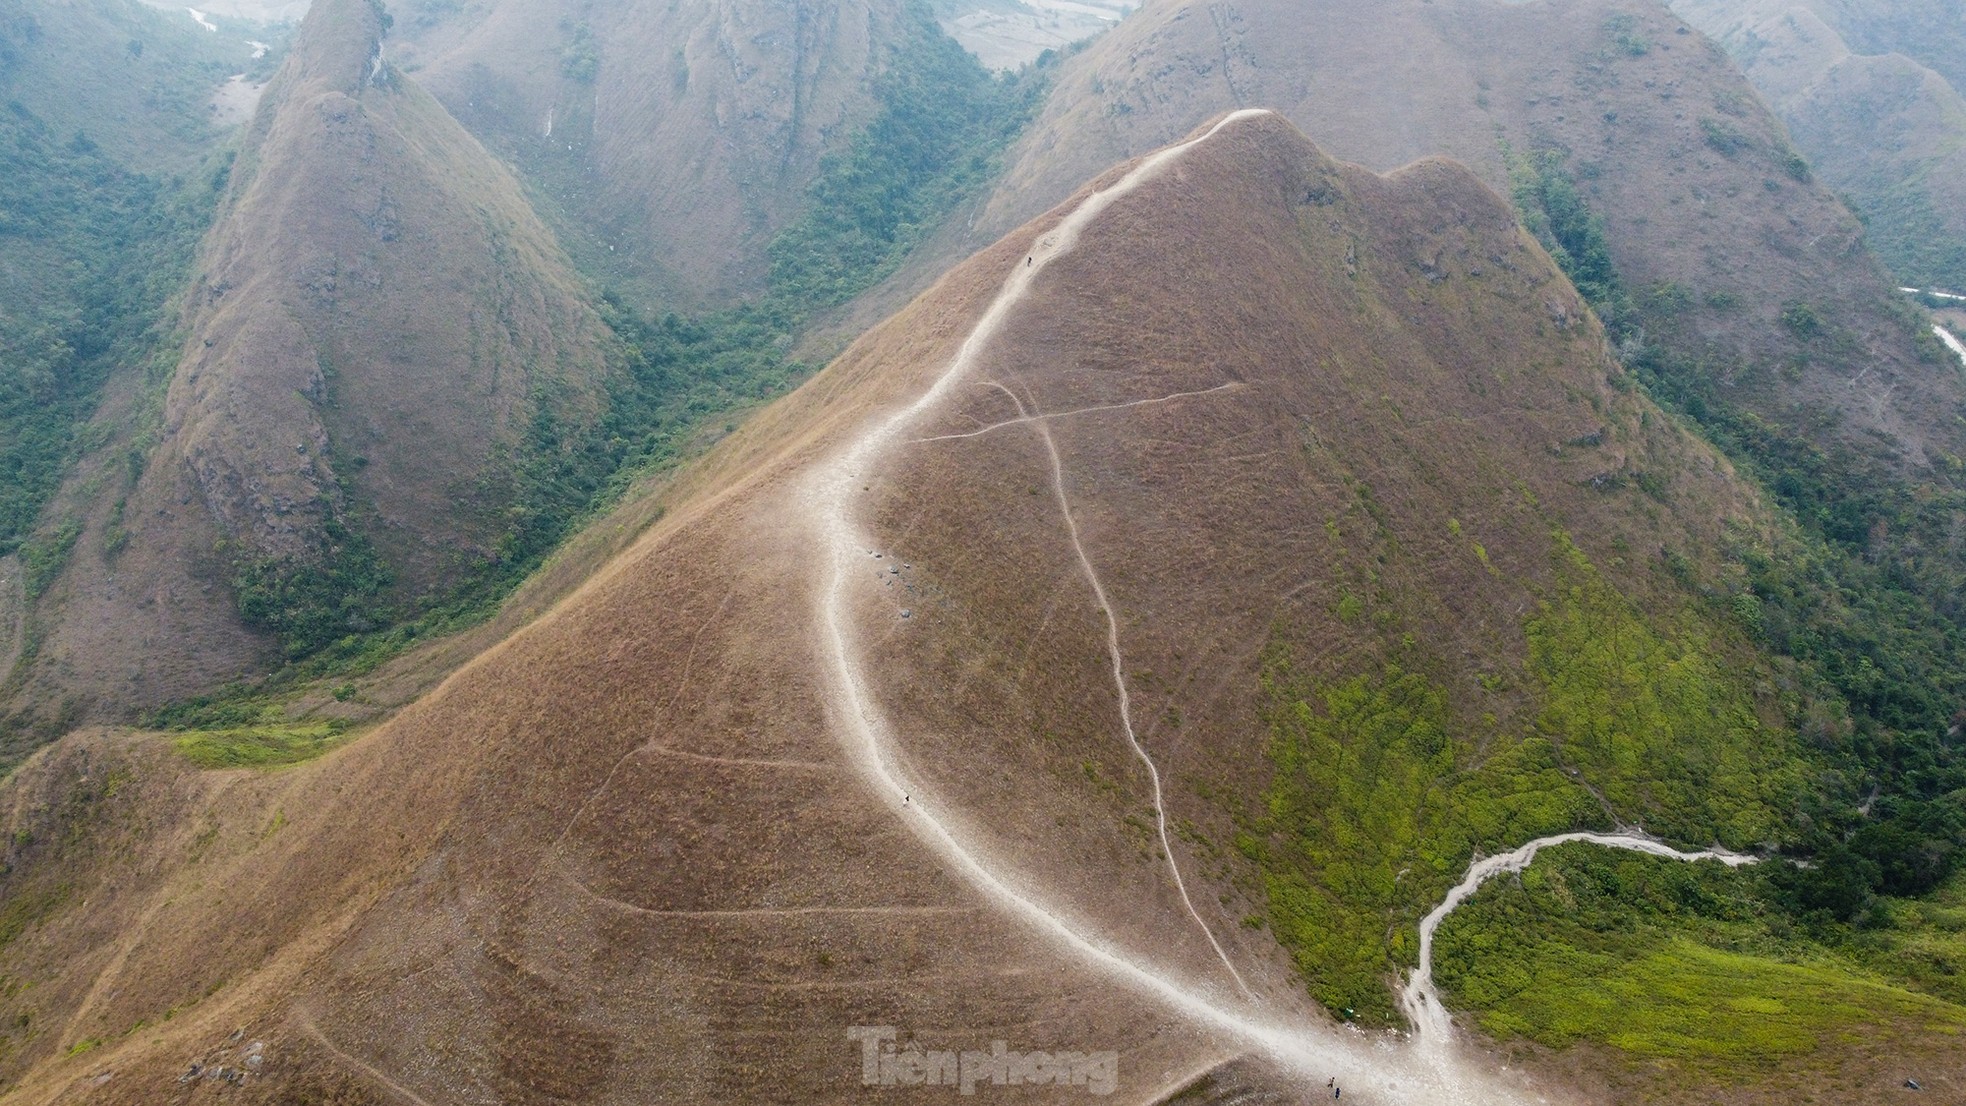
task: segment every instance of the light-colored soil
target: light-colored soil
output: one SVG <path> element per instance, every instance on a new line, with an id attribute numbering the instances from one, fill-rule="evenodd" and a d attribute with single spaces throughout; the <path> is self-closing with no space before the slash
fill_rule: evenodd
<path id="1" fill-rule="evenodd" d="M 1046 50 L 1060 50 L 1110 29 L 1139 5 L 1125 0 L 1095 0 L 1089 3 L 1073 3 L 1068 0 L 1032 0 L 1014 5 L 984 4 L 967 11 L 958 8 L 941 18 L 945 30 L 990 69 L 1014 70 L 1034 60 Z"/>
<path id="2" fill-rule="evenodd" d="M 216 92 L 211 102 L 212 121 L 215 126 L 226 127 L 240 126 L 250 121 L 265 88 L 265 83 L 249 81 L 244 74 L 230 77 Z"/>
<path id="3" fill-rule="evenodd" d="M 1038 119 L 1010 153 L 997 194 L 945 230 L 888 289 L 872 294 L 854 324 L 864 324 L 931 279 L 944 259 L 961 256 L 1058 200 L 1102 165 L 1161 146 L 1219 112 L 1256 104 L 1277 109 L 1333 154 L 1384 172 L 1432 154 L 1455 157 L 1505 195 L 1511 184 L 1503 150 L 1561 149 L 1591 208 L 1602 216 L 1613 262 L 1634 294 L 1671 287 L 1690 293 L 1690 306 L 1671 319 L 1648 319 L 1646 338 L 1718 369 L 1728 399 L 1782 426 L 1835 428 L 1812 431 L 1905 471 L 1966 451 L 1966 431 L 1949 415 L 1966 396 L 1953 379 L 1935 377 L 1893 307 L 1892 285 L 1863 247 L 1863 228 L 1822 181 L 1797 181 L 1782 167 L 1787 135 L 1728 57 L 1659 7 L 1595 0 L 1580 3 L 1394 0 L 1378 5 L 1337 0 L 1244 0 L 1231 4 L 1172 3 L 1146 6 L 1066 62 Z M 1775 320 L 1785 303 L 1815 304 L 1839 349 L 1862 349 L 1860 359 L 1792 336 Z M 1707 138 L 1707 127 L 1734 128 L 1748 145 L 1724 155 Z M 1609 29 L 1627 17 L 1635 54 Z"/>

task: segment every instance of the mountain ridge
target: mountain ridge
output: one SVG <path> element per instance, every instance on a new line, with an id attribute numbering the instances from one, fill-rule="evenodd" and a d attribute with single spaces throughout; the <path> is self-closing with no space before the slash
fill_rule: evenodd
<path id="1" fill-rule="evenodd" d="M 1386 178 L 1332 162 L 1279 120 L 1238 124 L 1113 205 L 1037 277 L 1043 288 L 980 352 L 978 374 L 905 443 L 905 462 L 864 473 L 857 506 L 883 556 L 856 555 L 846 602 L 875 694 L 906 725 L 901 759 L 985 852 L 1117 943 L 1200 979 L 1216 959 L 1175 896 L 1166 865 L 1185 871 L 1198 909 L 1268 1008 L 1305 1026 L 1325 1024 L 1294 975 L 1321 961 L 1239 921 L 1272 895 L 1231 839 L 1273 774 L 1261 674 L 1278 652 L 1303 678 L 1335 683 L 1404 665 L 1454 690 L 1455 712 L 1533 717 L 1537 690 L 1510 681 L 1479 697 L 1490 654 L 1527 651 L 1517 608 L 1583 556 L 1629 589 L 1640 614 L 1705 656 L 1752 657 L 1698 609 L 1674 615 L 1685 591 L 1649 550 L 1670 541 L 1690 566 L 1719 566 L 1722 519 L 1753 529 L 1762 509 L 1721 460 L 1628 390 L 1587 307 L 1499 199 L 1464 168 L 1434 160 Z M 1069 208 L 1059 208 L 966 263 L 792 395 L 749 420 L 683 478 L 673 510 L 576 592 L 361 741 L 282 774 L 141 772 L 116 757 L 171 763 L 155 738 L 111 756 L 87 734 L 56 744 L 2 787 L 13 828 L 51 794 L 82 793 L 100 814 L 72 824 L 104 839 L 95 916 L 144 920 L 117 949 L 78 946 L 71 902 L 50 904 L 0 958 L 38 980 L 26 999 L 66 1031 L 29 1041 L 17 1101 L 47 1101 L 81 1080 L 104 1103 L 136 1102 L 198 1062 L 233 1066 L 249 1041 L 264 1042 L 249 1094 L 406 1092 L 544 1102 L 630 1086 L 685 1101 L 856 1097 L 859 1052 L 839 1034 L 865 1011 L 939 1041 L 987 1024 L 1034 1047 L 1116 1047 L 1138 1071 L 1206 1073 L 1243 1087 L 1289 1088 L 1288 1077 L 1213 1030 L 1186 1026 L 1017 927 L 935 860 L 849 761 L 823 686 L 811 468 L 922 394 Z M 1164 858 L 1140 813 L 1148 780 L 1120 736 L 1106 623 L 1066 537 L 1065 510 L 1098 567 L 1176 834 Z M 1601 819 L 1585 792 L 1547 763 L 1502 788 L 1524 820 L 1473 831 L 1512 839 L 1540 819 Z M 11 896 L 46 887 L 49 847 L 35 834 L 8 854 Z M 1460 418 L 1430 421 L 1416 400 L 1447 388 L 1470 401 Z M 113 847 L 150 820 L 179 828 Z M 1562 1077 L 1536 1072 L 1531 1093 L 1561 1093 Z M 1630 781 L 1580 759 L 1617 796 Z M 1666 790 L 1632 808 L 1679 808 Z M 782 1014 L 757 1026 L 759 993 Z M 143 784 L 104 793 L 103 773 Z M 1577 799 L 1539 811 L 1543 789 Z M 72 1037 L 106 1042 L 64 1058 Z"/>
<path id="2" fill-rule="evenodd" d="M 615 340 L 511 177 L 433 101 L 382 62 L 383 10 L 367 0 L 326 0 L 316 5 L 251 127 L 183 305 L 181 357 L 156 394 L 150 423 L 128 403 L 103 415 L 133 467 L 127 477 L 102 462 L 69 478 L 71 489 L 119 484 L 118 495 L 77 493 L 70 511 L 84 520 L 64 574 L 41 600 L 36 620 L 46 628 L 27 680 L 24 702 L 94 697 L 83 713 L 115 718 L 209 689 L 269 662 L 273 635 L 316 644 L 362 629 L 388 597 L 437 594 L 501 551 L 514 464 L 534 423 L 582 424 L 597 417 Z M 337 606 L 320 607 L 308 589 L 346 584 Z"/>

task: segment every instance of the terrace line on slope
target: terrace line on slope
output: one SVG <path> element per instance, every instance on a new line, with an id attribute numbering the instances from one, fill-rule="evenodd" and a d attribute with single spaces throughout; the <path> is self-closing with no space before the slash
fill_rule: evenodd
<path id="1" fill-rule="evenodd" d="M 1140 741 L 1132 722 L 1131 695 L 1126 680 L 1117 619 L 1103 584 L 1087 553 L 1065 487 L 1062 459 L 1044 413 L 1031 413 L 1022 399 L 1001 384 L 993 384 L 1010 397 L 1022 417 L 1041 439 L 1049 458 L 1054 495 L 1079 564 L 1107 626 L 1108 654 L 1117 691 L 1122 727 L 1128 743 L 1149 774 L 1158 836 L 1180 899 L 1245 998 L 1255 998 L 1225 950 L 1196 909 L 1190 897 L 1168 834 L 1164 792 L 1158 767 Z M 1203 395 L 1235 387 L 1229 384 L 1188 395 Z M 1116 409 L 1155 401 L 1150 400 L 1112 406 Z M 1165 397 L 1162 402 L 1182 396 Z"/>

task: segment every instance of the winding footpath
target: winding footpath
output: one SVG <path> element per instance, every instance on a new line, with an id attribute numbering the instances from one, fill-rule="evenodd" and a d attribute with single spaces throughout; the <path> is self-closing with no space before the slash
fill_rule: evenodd
<path id="1" fill-rule="evenodd" d="M 830 561 L 818 595 L 817 624 L 834 718 L 853 760 L 898 818 L 981 894 L 1030 926 L 1075 959 L 1111 975 L 1201 1025 L 1271 1057 L 1309 1081 L 1338 1074 L 1357 1091 L 1377 1091 L 1386 1101 L 1451 1103 L 1477 1100 L 1437 1093 L 1414 1097 L 1429 1072 L 1356 1034 L 1324 1027 L 1288 1028 L 1236 1007 L 1075 925 L 1035 889 L 1014 884 L 1006 866 L 985 855 L 980 843 L 962 840 L 938 815 L 938 799 L 907 775 L 891 723 L 875 699 L 852 623 L 853 591 L 876 544 L 856 518 L 852 504 L 876 467 L 918 419 L 944 402 L 961 383 L 1049 261 L 1073 249 L 1082 230 L 1115 201 L 1165 169 L 1190 148 L 1242 120 L 1268 114 L 1257 109 L 1232 113 L 1201 137 L 1148 156 L 1113 185 L 1088 197 L 1033 246 L 1030 263 L 1016 266 L 946 369 L 917 400 L 880 420 L 815 472 L 806 502 Z"/>
<path id="2" fill-rule="evenodd" d="M 1134 733 L 1115 617 L 1102 584 L 1084 550 L 1064 490 L 1063 467 L 1047 424 L 1060 417 L 1203 395 L 1231 387 L 1066 412 L 1035 412 L 1000 383 L 982 382 L 1010 393 L 1019 417 L 969 433 L 912 439 L 905 432 L 954 393 L 1049 262 L 1073 249 L 1082 230 L 1117 200 L 1160 173 L 1190 149 L 1241 121 L 1270 114 L 1266 109 L 1247 109 L 1230 114 L 1201 136 L 1150 155 L 1108 188 L 1091 194 L 1033 246 L 1028 264 L 1016 266 L 947 367 L 915 401 L 879 420 L 815 470 L 802 501 L 819 533 L 823 576 L 817 596 L 816 623 L 832 718 L 856 767 L 904 825 L 981 894 L 1036 931 L 1071 958 L 1111 976 L 1196 1024 L 1272 1060 L 1319 1090 L 1333 1076 L 1358 1101 L 1406 1106 L 1526 1106 L 1532 1099 L 1452 1048 L 1452 1025 L 1432 984 L 1432 942 L 1440 922 L 1490 877 L 1524 869 L 1541 848 L 1578 841 L 1691 861 L 1712 858 L 1734 866 L 1753 859 L 1719 851 L 1683 853 L 1636 833 L 1572 833 L 1537 840 L 1509 853 L 1475 861 L 1466 878 L 1421 924 L 1421 959 L 1401 999 L 1415 1026 L 1415 1048 L 1324 1022 L 1285 1024 L 1263 1010 L 1193 905 L 1168 841 L 1158 770 Z M 1056 496 L 1083 571 L 1108 626 L 1108 644 L 1126 737 L 1149 771 L 1163 847 L 1181 897 L 1239 992 L 1182 978 L 1135 950 L 1116 946 L 1046 899 L 1042 887 L 1028 886 L 976 841 L 966 840 L 940 816 L 941 803 L 922 782 L 909 776 L 895 729 L 875 696 L 854 624 L 854 594 L 878 545 L 855 516 L 854 501 L 896 446 L 972 437 L 1011 425 L 1030 426 L 1049 450 Z"/>
<path id="3" fill-rule="evenodd" d="M 1117 619 L 1102 582 L 1086 550 L 1066 490 L 1062 458 L 1045 416 L 1029 414 L 1023 401 L 1007 388 L 996 385 L 1009 395 L 1020 415 L 1041 439 L 1049 459 L 1054 495 L 1079 565 L 1106 623 L 1108 655 L 1116 690 L 1121 724 L 1128 744 L 1149 775 L 1156 826 L 1162 853 L 1166 857 L 1172 880 L 1185 907 L 1244 998 L 1255 998 L 1241 975 L 1192 902 L 1168 832 L 1163 785 L 1157 765 L 1138 738 L 1132 719 L 1131 695 L 1124 673 L 1125 668 Z M 1220 388 L 1185 394 L 1200 396 L 1233 386 L 1225 385 Z M 1116 409 L 1136 404 L 1111 405 Z"/>
<path id="4" fill-rule="evenodd" d="M 1449 914 L 1476 892 L 1483 883 L 1496 876 L 1524 871 L 1542 849 L 1579 842 L 1689 862 L 1712 859 L 1734 868 L 1758 862 L 1758 858 L 1719 849 L 1690 852 L 1679 851 L 1651 837 L 1631 832 L 1613 833 L 1575 832 L 1536 839 L 1510 852 L 1473 861 L 1464 880 L 1449 891 L 1441 903 L 1420 922 L 1420 960 L 1401 996 L 1401 1008 L 1413 1025 L 1416 1039 L 1423 1052 L 1438 1053 L 1451 1041 L 1451 1021 L 1432 980 L 1433 944 L 1436 930 Z"/>

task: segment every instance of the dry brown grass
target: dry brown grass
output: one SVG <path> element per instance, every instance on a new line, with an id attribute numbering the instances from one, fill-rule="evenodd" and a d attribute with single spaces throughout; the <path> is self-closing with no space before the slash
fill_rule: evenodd
<path id="1" fill-rule="evenodd" d="M 1824 185 L 1792 180 L 1779 162 L 1787 137 L 1732 61 L 1658 5 L 1616 0 L 1582 2 L 1241 0 L 1222 4 L 1152 3 L 1066 65 L 1042 114 L 1012 154 L 1005 179 L 966 237 L 954 227 L 937 242 L 942 256 L 959 256 L 1056 201 L 1101 166 L 1171 141 L 1211 115 L 1239 106 L 1279 109 L 1333 155 L 1385 171 L 1430 155 L 1454 156 L 1506 195 L 1502 139 L 1518 150 L 1551 144 L 1565 148 L 1593 209 L 1602 214 L 1616 266 L 1635 293 L 1671 281 L 1690 292 L 1693 307 L 1650 335 L 1711 364 L 1725 396 L 1777 423 L 1878 453 L 1911 472 L 1941 451 L 1961 456 L 1966 434 L 1954 417 L 1966 395 L 1955 376 L 1919 359 L 1911 331 L 1887 312 L 1894 292 L 1866 251 L 1860 225 Z M 1814 304 L 1840 339 L 1837 349 L 1797 341 L 1775 322 L 1785 303 Z M 1706 142 L 1703 119 L 1735 129 L 1746 147 L 1728 157 Z M 1608 25 L 1616 17 L 1647 52 L 1631 57 Z M 1712 292 L 1735 295 L 1738 309 L 1709 309 L 1702 300 Z M 924 279 L 934 268 L 920 265 L 902 278 Z"/>
<path id="2" fill-rule="evenodd" d="M 9 829 L 118 764 L 131 781 L 64 823 L 84 837 L 72 850 L 13 853 L 0 893 L 69 881 L 73 895 L 0 953 L 0 974 L 34 984 L 0 1000 L 0 1016 L 31 1010 L 32 1027 L 0 1060 L 9 1103 L 205 1101 L 212 1087 L 175 1082 L 187 1064 L 262 1039 L 269 1058 L 246 1087 L 269 1101 L 341 1100 L 780 1102 L 861 1100 L 849 1024 L 898 1024 L 930 1041 L 1119 1049 L 1125 1098 L 1153 1102 L 1192 1085 L 1235 1051 L 1047 945 L 964 883 L 882 806 L 836 736 L 813 620 L 823 570 L 801 479 L 871 420 L 926 388 L 1052 213 L 963 265 L 796 393 L 755 416 L 668 489 L 672 509 L 582 587 L 362 740 L 296 769 L 195 775 L 146 739 L 78 736 L 47 750 L 0 789 Z M 1711 454 L 1613 383 L 1601 332 L 1500 200 L 1458 165 L 1428 161 L 1386 179 L 1329 161 L 1277 118 L 1235 126 L 1111 208 L 1042 279 L 979 370 L 1049 412 L 1240 383 L 1204 398 L 1054 420 L 1069 499 L 1117 612 L 1144 740 L 1169 782 L 1169 811 L 1222 842 L 1222 810 L 1198 799 L 1197 781 L 1252 804 L 1265 783 L 1255 656 L 1275 625 L 1287 625 L 1311 675 L 1339 672 L 1382 643 L 1332 614 L 1334 583 L 1377 563 L 1349 480 L 1367 485 L 1401 551 L 1384 582 L 1450 685 L 1522 651 L 1519 616 L 1549 572 L 1550 527 L 1566 526 L 1621 587 L 1648 604 L 1661 584 L 1648 559 L 1662 540 L 1704 559 L 1725 520 L 1756 525 L 1756 507 Z M 866 519 L 904 568 L 895 585 L 857 588 L 852 605 L 910 767 L 986 852 L 1101 935 L 1199 981 L 1216 969 L 1141 829 L 1143 779 L 1118 739 L 1101 622 L 1061 543 L 1061 520 L 1027 428 L 898 450 L 869 482 Z M 1310 1018 L 1280 950 L 1243 928 L 1235 861 L 1201 843 L 1176 843 L 1198 905 L 1258 991 L 1291 1017 Z M 1005 414 L 1001 393 L 973 386 L 919 429 L 958 433 Z M 1665 479 L 1664 501 L 1590 486 L 1594 474 L 1641 467 Z M 1279 1086 L 1273 1073 L 1242 1066 L 1224 1077 L 1241 1088 Z M 1448 526 L 1486 543 L 1492 574 Z"/>

